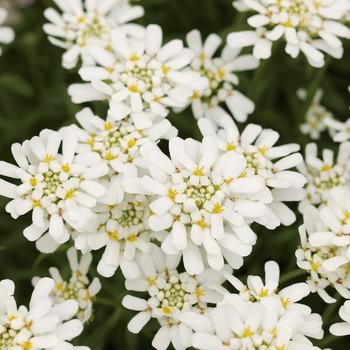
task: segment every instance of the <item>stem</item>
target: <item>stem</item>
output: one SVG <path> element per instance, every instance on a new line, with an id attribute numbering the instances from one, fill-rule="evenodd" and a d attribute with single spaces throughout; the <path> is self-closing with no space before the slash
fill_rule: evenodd
<path id="1" fill-rule="evenodd" d="M 302 276 L 307 273 L 307 271 L 300 269 L 296 269 L 298 270 L 291 271 L 286 274 L 282 275 L 280 279 L 280 285 L 284 284 L 300 276 Z"/>
<path id="2" fill-rule="evenodd" d="M 334 336 L 331 334 L 330 334 L 324 338 L 320 343 L 320 347 L 323 348 L 324 348 L 338 339 L 338 338 Z"/>

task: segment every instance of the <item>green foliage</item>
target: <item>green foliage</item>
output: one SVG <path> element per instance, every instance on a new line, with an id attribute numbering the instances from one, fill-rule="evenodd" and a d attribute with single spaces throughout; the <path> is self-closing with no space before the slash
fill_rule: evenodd
<path id="1" fill-rule="evenodd" d="M 16 32 L 16 41 L 5 49 L 0 61 L 0 159 L 11 160 L 10 147 L 12 143 L 30 138 L 44 128 L 56 129 L 74 121 L 74 115 L 80 108 L 71 103 L 66 91 L 69 84 L 79 81 L 76 71 L 68 72 L 61 67 L 61 49 L 51 46 L 42 30 L 44 9 L 52 4 L 50 0 L 37 0 L 32 8 L 18 9 L 18 20 L 14 25 Z M 299 132 L 299 126 L 314 94 L 320 86 L 325 90 L 323 103 L 341 120 L 349 118 L 349 99 L 347 88 L 350 82 L 350 44 L 346 42 L 345 55 L 341 61 L 330 60 L 324 68 L 319 70 L 311 68 L 302 57 L 294 61 L 285 55 L 281 46 L 277 46 L 271 59 L 265 62 L 255 71 L 241 76 L 240 89 L 256 102 L 256 111 L 248 120 L 278 130 L 283 143 L 296 142 L 305 145 L 309 140 Z M 167 40 L 174 38 L 184 38 L 187 32 L 197 27 L 206 35 L 212 32 L 220 33 L 223 37 L 229 32 L 247 27 L 244 16 L 233 9 L 231 0 L 143 0 L 137 2 L 145 7 L 146 13 L 140 24 L 158 23 L 162 26 Z M 0 200 L 0 278 L 10 278 L 16 281 L 18 299 L 28 303 L 31 279 L 33 275 L 46 276 L 51 265 L 67 271 L 64 246 L 52 256 L 39 254 L 32 243 L 27 242 L 21 232 L 29 222 L 27 217 L 13 221 L 5 211 L 6 200 Z M 132 314 L 120 305 L 124 292 L 122 275 L 118 274 L 115 278 L 103 280 L 103 289 L 96 302 L 94 319 L 79 340 L 80 344 L 88 345 L 94 350 L 121 349 L 130 350 L 151 349 L 150 340 L 156 330 L 156 324 L 150 325 L 141 336 L 129 335 L 125 327 Z M 296 267 L 294 253 L 298 243 L 297 224 L 287 228 L 282 227 L 272 232 L 256 227 L 259 236 L 258 243 L 239 274 L 244 280 L 247 274 L 261 273 L 265 261 L 273 259 L 281 264 L 283 273 L 293 279 L 283 283 L 305 279 L 305 275 L 293 274 Z M 170 119 L 178 129 L 182 137 L 199 137 L 196 124 L 189 110 L 177 115 L 171 115 Z M 310 302 L 316 312 L 324 312 L 324 306 L 317 295 L 312 295 Z M 349 339 L 342 338 L 332 343 L 332 349 L 345 350 L 348 346 Z M 307 102 L 300 102 L 296 96 L 296 90 L 304 86 L 309 93 Z M 327 311 L 326 327 L 338 319 L 337 310 L 333 308 Z M 322 146 L 333 147 L 326 134 L 321 142 Z"/>

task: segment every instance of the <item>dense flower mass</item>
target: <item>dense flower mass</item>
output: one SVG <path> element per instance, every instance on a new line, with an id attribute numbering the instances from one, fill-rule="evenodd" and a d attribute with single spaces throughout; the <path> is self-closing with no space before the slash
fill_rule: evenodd
<path id="1" fill-rule="evenodd" d="M 4 44 L 8 44 L 13 41 L 14 37 L 14 32 L 12 28 L 5 26 L 3 26 L 3 25 L 6 20 L 7 16 L 7 12 L 4 8 L 0 7 L 0 55 L 2 54 L 2 50 L 1 45 Z"/>
<path id="2" fill-rule="evenodd" d="M 142 36 L 143 32 L 143 27 L 126 23 L 144 15 L 142 6 L 131 6 L 128 1 L 120 0 L 92 0 L 74 1 L 66 0 L 60 1 L 56 0 L 55 2 L 62 14 L 52 7 L 45 10 L 45 16 L 50 23 L 44 24 L 44 31 L 49 35 L 49 39 L 52 44 L 66 49 L 62 63 L 65 68 L 70 69 L 76 66 L 81 58 L 83 65 L 91 65 L 95 63 L 94 59 L 89 52 L 92 45 L 106 49 L 110 49 L 112 44 L 111 37 L 112 30 L 118 28 L 129 35 L 136 36 Z"/>
<path id="3" fill-rule="evenodd" d="M 256 30 L 244 31 L 231 33 L 228 38 L 229 45 L 234 48 L 238 48 L 250 46 L 254 46 L 253 55 L 259 59 L 266 59 L 271 56 L 272 44 L 283 38 L 286 42 L 285 50 L 291 57 L 296 58 L 301 52 L 305 55 L 308 61 L 312 66 L 319 67 L 323 66 L 325 62 L 324 53 L 328 54 L 335 58 L 341 58 L 343 54 L 342 38 L 350 39 L 350 29 L 342 23 L 342 19 L 349 8 L 348 0 L 323 0 L 319 1 L 311 0 L 251 0 L 239 0 L 236 8 L 242 11 L 253 11 L 257 13 L 248 18 L 248 24 Z"/>
<path id="4" fill-rule="evenodd" d="M 82 323 L 77 319 L 73 318 L 77 311 L 78 307 L 78 303 L 74 300 L 69 299 L 54 306 L 53 305 L 49 295 L 54 287 L 54 281 L 48 278 L 44 278 L 39 280 L 33 292 L 30 303 L 29 308 L 25 306 L 17 306 L 16 302 L 13 296 L 14 292 L 14 283 L 10 280 L 4 280 L 0 281 L 0 348 L 6 350 L 41 350 L 48 349 L 53 350 L 66 349 L 89 350 L 87 347 L 74 346 L 69 342 L 81 333 L 83 329 Z"/>
<path id="5" fill-rule="evenodd" d="M 227 46 L 224 47 L 220 56 L 216 58 L 215 54 L 222 43 L 222 39 L 217 34 L 212 34 L 203 42 L 199 30 L 194 30 L 187 35 L 187 43 L 194 55 L 191 66 L 194 71 L 198 72 L 203 79 L 207 79 L 208 83 L 202 90 L 200 87 L 196 88 L 192 96 L 192 110 L 195 118 L 207 117 L 215 122 L 217 118 L 223 111 L 223 107 L 227 106 L 235 119 L 240 122 L 244 122 L 247 118 L 254 110 L 254 103 L 240 92 L 234 87 L 239 83 L 238 72 L 255 69 L 258 65 L 258 61 L 251 55 L 240 55 L 240 50 L 234 50 Z"/>
<path id="6" fill-rule="evenodd" d="M 223 349 L 238 349 L 247 350 L 264 349 L 268 350 L 283 349 L 289 350 L 294 349 L 316 349 L 306 337 L 319 339 L 323 336 L 321 316 L 317 314 L 311 314 L 311 310 L 308 306 L 297 303 L 309 294 L 309 289 L 305 283 L 293 285 L 284 289 L 277 295 L 274 290 L 278 287 L 279 268 L 275 262 L 270 262 L 265 265 L 266 269 L 266 284 L 257 276 L 248 276 L 249 289 L 241 288 L 239 281 L 228 276 L 235 286 L 238 282 L 241 294 L 229 293 L 225 294 L 223 301 L 204 315 L 192 322 L 191 317 L 187 318 L 193 325 L 194 330 L 193 343 L 194 348 L 204 350 Z"/>

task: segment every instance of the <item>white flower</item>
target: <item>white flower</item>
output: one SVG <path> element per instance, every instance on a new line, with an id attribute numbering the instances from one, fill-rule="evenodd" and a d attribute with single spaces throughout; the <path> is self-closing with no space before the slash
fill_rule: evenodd
<path id="1" fill-rule="evenodd" d="M 350 150 L 350 143 L 344 143 L 340 145 L 336 159 L 333 151 L 329 149 L 324 149 L 322 152 L 322 158 L 318 158 L 318 149 L 316 143 L 309 143 L 305 149 L 305 162 L 298 167 L 299 171 L 304 174 L 307 179 L 306 190 L 306 198 L 299 204 L 299 209 L 302 213 L 310 204 L 313 205 L 318 206 L 327 204 L 330 191 L 334 188 L 341 186 L 348 182 L 350 178 L 349 168 Z"/>
<path id="2" fill-rule="evenodd" d="M 1 44 L 7 44 L 11 43 L 14 39 L 14 32 L 12 28 L 6 26 L 2 26 L 6 20 L 8 15 L 6 9 L 1 7 L 0 8 L 0 56 L 2 52 Z"/>
<path id="3" fill-rule="evenodd" d="M 222 114 L 216 121 L 216 127 L 209 120 L 201 119 L 198 124 L 201 131 L 204 136 L 211 136 L 216 138 L 220 151 L 226 153 L 235 152 L 244 156 L 247 165 L 244 173 L 246 177 L 255 176 L 260 177 L 264 185 L 260 192 L 255 196 L 267 205 L 265 213 L 261 218 L 257 218 L 256 221 L 272 230 L 282 223 L 284 225 L 291 225 L 296 219 L 295 213 L 282 202 L 299 201 L 304 198 L 304 192 L 302 188 L 305 184 L 306 180 L 304 176 L 298 172 L 290 170 L 302 162 L 302 157 L 300 153 L 295 153 L 299 150 L 300 146 L 296 144 L 289 144 L 278 146 L 276 144 L 279 138 L 279 134 L 275 131 L 270 129 L 264 129 L 260 126 L 255 124 L 250 124 L 240 133 L 237 127 L 230 116 Z"/>
<path id="4" fill-rule="evenodd" d="M 140 272 L 135 260 L 137 252 L 146 253 L 150 252 L 148 220 L 150 215 L 149 203 L 147 198 L 142 195 L 125 195 L 120 202 L 116 202 L 112 204 L 99 203 L 94 210 L 98 217 L 96 224 L 95 233 L 89 234 L 84 233 L 78 236 L 75 241 L 76 247 L 83 250 L 94 250 L 105 249 L 97 268 L 98 272 L 105 277 L 109 277 L 113 276 L 119 266 L 125 278 L 139 278 Z M 111 183 L 117 179 L 112 178 Z M 112 193 L 112 188 L 108 190 Z"/>
<path id="5" fill-rule="evenodd" d="M 187 36 L 187 43 L 194 55 L 191 67 L 194 71 L 199 73 L 201 77 L 208 80 L 208 85 L 203 90 L 198 89 L 194 91 L 192 98 L 192 110 L 196 118 L 206 117 L 215 121 L 217 115 L 222 113 L 222 109 L 225 104 L 236 120 L 240 122 L 245 122 L 249 114 L 253 113 L 254 109 L 254 103 L 234 87 L 239 84 L 239 79 L 235 72 L 237 72 L 255 69 L 259 62 L 251 55 L 240 55 L 240 50 L 234 50 L 227 46 L 223 49 L 220 57 L 213 57 L 222 43 L 222 39 L 217 34 L 210 34 L 203 44 L 200 32 L 197 30 L 192 30 Z"/>
<path id="6" fill-rule="evenodd" d="M 162 29 L 157 25 L 149 25 L 146 29 L 145 37 L 140 40 L 132 40 L 119 30 L 112 31 L 112 41 L 113 51 L 109 51 L 99 47 L 92 47 L 90 53 L 97 63 L 99 67 L 82 67 L 80 73 L 82 79 L 91 83 L 96 90 L 105 94 L 105 98 L 110 100 L 110 111 L 131 108 L 132 113 L 148 112 L 161 117 L 167 117 L 169 107 L 185 107 L 193 93 L 191 85 L 199 76 L 187 69 L 192 59 L 193 55 L 189 49 L 185 49 L 181 40 L 173 40 L 162 46 L 163 36 Z M 79 103 L 89 101 L 95 98 L 90 89 L 83 86 L 82 90 L 74 85 L 69 91 L 72 96 L 73 102 Z"/>
<path id="7" fill-rule="evenodd" d="M 170 343 L 177 349 L 183 349 L 190 346 L 192 333 L 191 328 L 184 323 L 187 311 L 193 313 L 199 317 L 201 314 L 205 313 L 208 308 L 209 304 L 216 304 L 221 298 L 220 294 L 210 289 L 210 284 L 215 283 L 219 284 L 223 282 L 222 274 L 216 272 L 210 269 L 205 270 L 202 274 L 194 277 L 185 272 L 180 274 L 177 270 L 179 260 L 165 255 L 157 246 L 153 245 L 152 253 L 149 255 L 143 255 L 139 257 L 138 262 L 143 273 L 140 278 L 132 280 L 126 280 L 126 289 L 141 292 L 147 293 L 146 299 L 129 295 L 124 298 L 122 303 L 124 307 L 140 312 L 128 323 L 128 330 L 133 333 L 138 334 L 151 318 L 155 318 L 159 322 L 160 327 L 155 336 L 152 343 L 153 347 L 159 350 L 164 350 L 168 348 Z"/>
<path id="8" fill-rule="evenodd" d="M 315 140 L 319 140 L 322 134 L 328 127 L 326 120 L 334 121 L 334 117 L 332 113 L 328 110 L 321 104 L 321 100 L 324 92 L 320 89 L 316 93 L 310 107 L 306 113 L 305 118 L 305 123 L 301 124 L 300 128 L 303 134 L 309 135 L 311 139 Z M 299 96 L 303 101 L 305 98 L 305 90 L 302 89 L 297 92 Z"/>
<path id="9" fill-rule="evenodd" d="M 78 63 L 80 57 L 83 65 L 93 65 L 95 62 L 89 51 L 89 47 L 92 45 L 107 49 L 111 49 L 111 33 L 113 29 L 119 28 L 130 35 L 143 36 L 143 28 L 134 24 L 128 24 L 126 23 L 142 16 L 144 12 L 142 6 L 131 6 L 128 0 L 82 0 L 78 1 L 64 0 L 54 0 L 62 14 L 53 8 L 46 9 L 44 13 L 46 18 L 50 23 L 44 24 L 44 30 L 49 36 L 50 43 L 67 50 L 63 56 L 63 66 L 68 69 L 74 68 Z"/>
<path id="10" fill-rule="evenodd" d="M 90 320 L 93 316 L 93 301 L 96 295 L 101 290 L 101 285 L 98 278 L 94 278 L 91 284 L 87 275 L 92 259 L 92 255 L 89 253 L 82 255 L 80 261 L 78 259 L 78 254 L 74 247 L 72 247 L 67 251 L 67 255 L 71 272 L 71 276 L 69 280 L 63 279 L 58 269 L 54 267 L 50 268 L 50 274 L 55 283 L 54 287 L 50 293 L 50 297 L 54 305 L 58 305 L 67 300 L 75 300 L 78 304 L 78 308 L 75 316 L 84 323 Z M 40 279 L 35 277 L 32 284 L 36 285 Z"/>
<path id="11" fill-rule="evenodd" d="M 82 323 L 77 319 L 72 319 L 76 313 L 78 308 L 77 302 L 73 300 L 67 300 L 54 306 L 49 295 L 54 287 L 54 281 L 48 278 L 44 278 L 39 280 L 33 292 L 29 307 L 23 306 L 18 307 L 13 296 L 14 290 L 14 285 L 12 281 L 8 280 L 0 281 L 0 314 L 0 348 L 8 350 L 41 350 L 45 349 L 54 350 L 72 349 L 83 350 L 89 350 L 87 347 L 74 346 L 69 342 L 74 338 L 79 336 L 83 329 Z M 7 297 L 3 298 L 4 293 Z"/>
<path id="12" fill-rule="evenodd" d="M 75 125 L 63 129 L 59 132 L 45 130 L 41 132 L 40 136 L 36 136 L 22 144 L 15 143 L 12 147 L 12 154 L 18 166 L 5 162 L 0 162 L 0 175 L 16 180 L 16 184 L 0 179 L 0 194 L 12 200 L 5 207 L 14 219 L 31 211 L 33 224 L 24 230 L 25 237 L 31 241 L 37 241 L 37 248 L 44 252 L 52 252 L 61 244 L 69 240 L 71 229 L 82 230 L 92 218 L 92 209 L 96 204 L 96 199 L 105 195 L 105 189 L 99 182 L 99 178 L 108 173 L 108 168 L 106 164 L 101 163 L 98 157 L 86 157 L 76 154 L 78 139 Z"/>
<path id="13" fill-rule="evenodd" d="M 169 143 L 170 159 L 159 148 L 153 145 L 146 146 L 141 151 L 151 176 L 146 175 L 137 179 L 126 179 L 124 183 L 126 192 L 138 193 L 153 194 L 154 198 L 150 205 L 152 213 L 149 219 L 149 228 L 158 233 L 155 237 L 162 242 L 162 248 L 166 254 L 178 256 L 182 255 L 186 271 L 190 274 L 201 274 L 204 270 L 202 252 L 210 267 L 220 271 L 224 266 L 224 257 L 233 268 L 239 268 L 243 262 L 242 257 L 249 255 L 256 240 L 256 236 L 247 223 L 264 215 L 265 205 L 258 200 L 249 199 L 263 189 L 263 181 L 257 175 L 243 176 L 247 163 L 243 156 L 234 152 L 219 155 L 216 142 L 212 137 L 205 137 L 201 143 L 191 139 L 183 140 L 179 138 L 172 138 Z"/>
<path id="14" fill-rule="evenodd" d="M 296 58 L 302 52 L 306 57 L 311 65 L 317 67 L 323 66 L 325 61 L 324 56 L 324 52 L 336 58 L 341 58 L 343 54 L 343 48 L 341 38 L 350 38 L 350 30 L 346 25 L 342 24 L 342 20 L 348 8 L 348 0 L 323 0 L 319 1 L 313 0 L 243 0 L 239 2 L 244 5 L 256 13 L 248 19 L 248 24 L 253 27 L 256 31 L 244 31 L 231 33 L 228 38 L 229 45 L 234 48 L 238 48 L 250 46 L 254 46 L 253 55 L 259 59 L 268 59 L 271 55 L 271 49 L 273 43 L 283 38 L 286 42 L 285 50 L 291 57 Z M 238 6 L 243 10 L 242 6 Z"/>
<path id="15" fill-rule="evenodd" d="M 340 316 L 344 322 L 340 323 L 333 324 L 330 328 L 330 331 L 333 335 L 338 336 L 343 336 L 350 335 L 350 301 L 346 301 L 343 306 L 340 307 L 339 314 Z"/>
<path id="16" fill-rule="evenodd" d="M 225 274 L 233 284 L 241 290 L 240 294 L 225 294 L 223 301 L 218 303 L 217 307 L 195 320 L 190 314 L 184 316 L 184 322 L 190 324 L 195 331 L 193 338 L 193 348 L 205 350 L 247 350 L 264 349 L 269 350 L 284 349 L 288 350 L 307 349 L 312 350 L 316 349 L 306 337 L 322 339 L 323 335 L 321 317 L 317 314 L 312 314 L 309 307 L 298 302 L 309 294 L 309 287 L 304 283 L 297 284 L 284 288 L 277 295 L 275 291 L 278 286 L 279 271 L 277 263 L 270 262 L 265 265 L 266 269 L 266 281 L 265 286 L 259 276 L 249 276 L 248 290 L 244 290 L 244 285 L 237 279 Z"/>
<path id="17" fill-rule="evenodd" d="M 330 296 L 327 290 L 330 287 L 335 288 L 339 294 L 346 298 L 350 298 L 350 287 L 349 260 L 347 257 L 347 248 L 339 244 L 322 244 L 323 233 L 327 239 L 327 236 L 334 236 L 324 222 L 328 222 L 327 218 L 323 218 L 315 207 L 308 207 L 304 214 L 304 222 L 305 226 L 300 226 L 299 231 L 301 241 L 301 245 L 296 252 L 297 264 L 300 268 L 308 271 L 310 275 L 307 282 L 310 286 L 311 292 L 317 292 L 326 303 L 333 303 L 337 300 Z M 339 241 L 342 241 L 342 236 L 339 236 Z"/>

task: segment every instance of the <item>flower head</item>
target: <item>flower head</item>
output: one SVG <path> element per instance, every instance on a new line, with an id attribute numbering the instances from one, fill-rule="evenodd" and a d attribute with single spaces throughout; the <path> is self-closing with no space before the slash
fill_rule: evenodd
<path id="1" fill-rule="evenodd" d="M 271 48 L 273 43 L 283 38 L 286 42 L 285 50 L 291 57 L 296 58 L 302 52 L 306 57 L 311 65 L 316 67 L 320 67 L 324 65 L 324 52 L 336 58 L 341 58 L 343 54 L 343 48 L 340 38 L 350 38 L 350 29 L 341 22 L 348 8 L 348 2 L 345 0 L 323 0 L 319 1 L 311 0 L 252 0 L 239 0 L 238 10 L 248 10 L 256 13 L 248 19 L 248 24 L 253 27 L 256 31 L 246 31 L 231 33 L 228 38 L 229 45 L 234 48 L 250 46 L 254 46 L 253 54 L 257 58 L 266 59 L 271 56 Z"/>
<path id="2" fill-rule="evenodd" d="M 133 333 L 139 333 L 144 326 L 148 323 L 151 318 L 155 318 L 160 323 L 160 328 L 157 332 L 153 340 L 152 345 L 157 349 L 167 349 L 171 342 L 175 346 L 180 345 L 186 349 L 191 343 L 191 328 L 182 322 L 186 317 L 186 313 L 189 312 L 199 315 L 205 313 L 211 303 L 217 303 L 221 298 L 220 294 L 210 289 L 210 283 L 215 283 L 220 284 L 223 280 L 223 275 L 210 269 L 197 276 L 192 276 L 185 272 L 180 274 L 177 270 L 179 260 L 167 256 L 157 247 L 153 244 L 152 253 L 148 255 L 142 255 L 138 260 L 142 274 L 138 279 L 126 280 L 126 289 L 141 292 L 147 293 L 146 300 L 142 298 L 128 295 L 123 299 L 123 307 L 140 312 L 128 323 L 128 329 Z"/>
<path id="3" fill-rule="evenodd" d="M 341 318 L 344 322 L 334 324 L 330 327 L 330 331 L 333 335 L 338 336 L 343 336 L 350 335 L 350 301 L 346 301 L 343 306 L 342 305 L 339 311 L 339 314 Z"/>
<path id="4" fill-rule="evenodd" d="M 311 143 L 306 146 L 305 153 L 305 163 L 299 165 L 298 168 L 300 172 L 304 174 L 307 179 L 306 190 L 306 197 L 300 202 L 299 209 L 302 213 L 309 205 L 321 206 L 327 204 L 330 192 L 334 188 L 345 185 L 349 180 L 349 168 L 348 166 L 350 154 L 350 143 L 344 143 L 340 145 L 336 159 L 334 152 L 329 149 L 324 149 L 322 152 L 322 158 L 318 158 L 318 149 L 316 144 Z"/>
<path id="5" fill-rule="evenodd" d="M 0 45 L 3 44 L 7 44 L 11 43 L 14 39 L 14 32 L 12 28 L 5 26 L 3 26 L 3 25 L 6 20 L 8 15 L 6 10 L 5 9 L 5 8 L 0 7 Z M 0 56 L 2 52 L 1 46 L 0 47 Z"/>
<path id="6" fill-rule="evenodd" d="M 29 307 L 23 306 L 17 306 L 16 302 L 13 296 L 14 290 L 14 285 L 12 281 L 8 280 L 0 281 L 0 349 L 18 350 L 16 349 L 27 350 L 61 349 L 66 348 L 85 350 L 90 349 L 86 347 L 75 347 L 69 342 L 74 338 L 80 335 L 83 329 L 82 323 L 77 319 L 74 318 L 78 308 L 78 303 L 74 300 L 67 300 L 54 306 L 51 301 L 50 294 L 54 287 L 54 280 L 47 278 L 43 278 L 38 281 L 34 289 L 31 299 Z"/>
<path id="7" fill-rule="evenodd" d="M 119 28 L 129 34 L 139 36 L 144 34 L 142 28 L 135 25 L 131 25 L 126 23 L 144 15 L 142 6 L 131 6 L 128 0 L 100 0 L 72 2 L 69 0 L 55 1 L 62 14 L 52 7 L 45 10 L 45 16 L 50 23 L 44 24 L 44 30 L 49 36 L 50 43 L 67 50 L 63 56 L 63 66 L 68 69 L 74 68 L 81 57 L 83 65 L 90 65 L 95 63 L 95 62 L 89 51 L 89 47 L 93 45 L 110 50 L 111 46 L 111 33 L 113 29 Z"/>
<path id="8" fill-rule="evenodd" d="M 103 93 L 106 99 L 111 100 L 110 111 L 128 108 L 134 113 L 149 112 L 156 116 L 166 117 L 168 113 L 168 108 L 185 106 L 192 95 L 192 85 L 198 76 L 188 69 L 192 59 L 192 54 L 190 50 L 184 48 L 181 40 L 173 40 L 162 46 L 163 36 L 162 29 L 157 25 L 149 25 L 146 29 L 145 36 L 139 40 L 129 38 L 120 30 L 112 31 L 112 52 L 99 47 L 92 47 L 91 54 L 98 63 L 98 67 L 82 67 L 80 73 L 82 79 L 91 83 L 96 90 Z M 84 90 L 71 88 L 73 101 L 78 103 L 90 100 L 92 94 L 85 95 Z"/>
<path id="9" fill-rule="evenodd" d="M 33 224 L 26 228 L 24 232 L 25 237 L 31 241 L 37 241 L 38 250 L 49 252 L 55 250 L 57 246 L 69 240 L 72 229 L 82 230 L 92 217 L 92 209 L 96 204 L 97 199 L 105 195 L 105 188 L 99 183 L 99 179 L 108 173 L 108 167 L 99 161 L 98 157 L 86 157 L 77 155 L 78 136 L 75 126 L 63 128 L 60 132 L 45 130 L 41 132 L 40 136 L 36 136 L 22 144 L 13 144 L 12 153 L 17 165 L 13 165 L 6 162 L 0 162 L 0 175 L 16 180 L 16 184 L 1 179 L 0 194 L 11 199 L 6 208 L 14 219 L 31 211 Z"/>
<path id="10" fill-rule="evenodd" d="M 197 119 L 204 117 L 210 118 L 214 123 L 218 114 L 223 112 L 222 108 L 226 105 L 236 120 L 243 123 L 254 110 L 254 103 L 237 90 L 235 86 L 239 84 L 239 79 L 236 73 L 243 71 L 254 69 L 258 66 L 258 61 L 251 55 L 240 55 L 240 50 L 234 50 L 226 45 L 219 57 L 214 56 L 218 49 L 222 43 L 222 39 L 217 34 L 211 34 L 203 43 L 199 30 L 193 30 L 187 36 L 187 43 L 194 55 L 191 67 L 194 71 L 199 73 L 202 78 L 208 80 L 208 85 L 203 89 L 198 89 L 194 91 L 192 98 L 192 108 L 194 115 Z"/>
<path id="11" fill-rule="evenodd" d="M 152 213 L 148 221 L 150 229 L 156 233 L 156 238 L 162 242 L 162 248 L 166 254 L 179 256 L 183 255 L 184 264 L 187 272 L 191 274 L 201 274 L 204 270 L 204 264 L 201 253 L 203 252 L 210 267 L 220 271 L 224 266 L 224 257 L 231 266 L 237 268 L 243 263 L 242 257 L 249 255 L 256 240 L 256 236 L 247 223 L 264 215 L 265 205 L 253 196 L 263 189 L 263 181 L 257 175 L 243 176 L 247 163 L 243 156 L 234 152 L 219 154 L 215 139 L 205 136 L 201 143 L 191 139 L 183 140 L 179 138 L 172 138 L 169 143 L 170 159 L 159 148 L 153 145 L 143 148 L 142 154 L 151 176 L 147 175 L 137 179 L 125 179 L 126 192 L 136 193 L 141 191 L 154 197 L 150 205 Z"/>
<path id="12" fill-rule="evenodd" d="M 58 269 L 54 267 L 50 268 L 50 274 L 55 283 L 54 287 L 50 293 L 50 297 L 54 305 L 57 305 L 67 300 L 75 300 L 78 304 L 79 307 L 75 316 L 84 323 L 89 321 L 93 316 L 93 300 L 101 288 L 100 282 L 98 278 L 94 278 L 91 284 L 87 275 L 92 259 L 92 255 L 89 253 L 82 255 L 80 261 L 78 259 L 78 254 L 74 247 L 72 247 L 67 251 L 67 255 L 71 271 L 71 276 L 69 280 L 63 279 Z M 35 277 L 32 284 L 36 285 L 40 279 Z"/>

